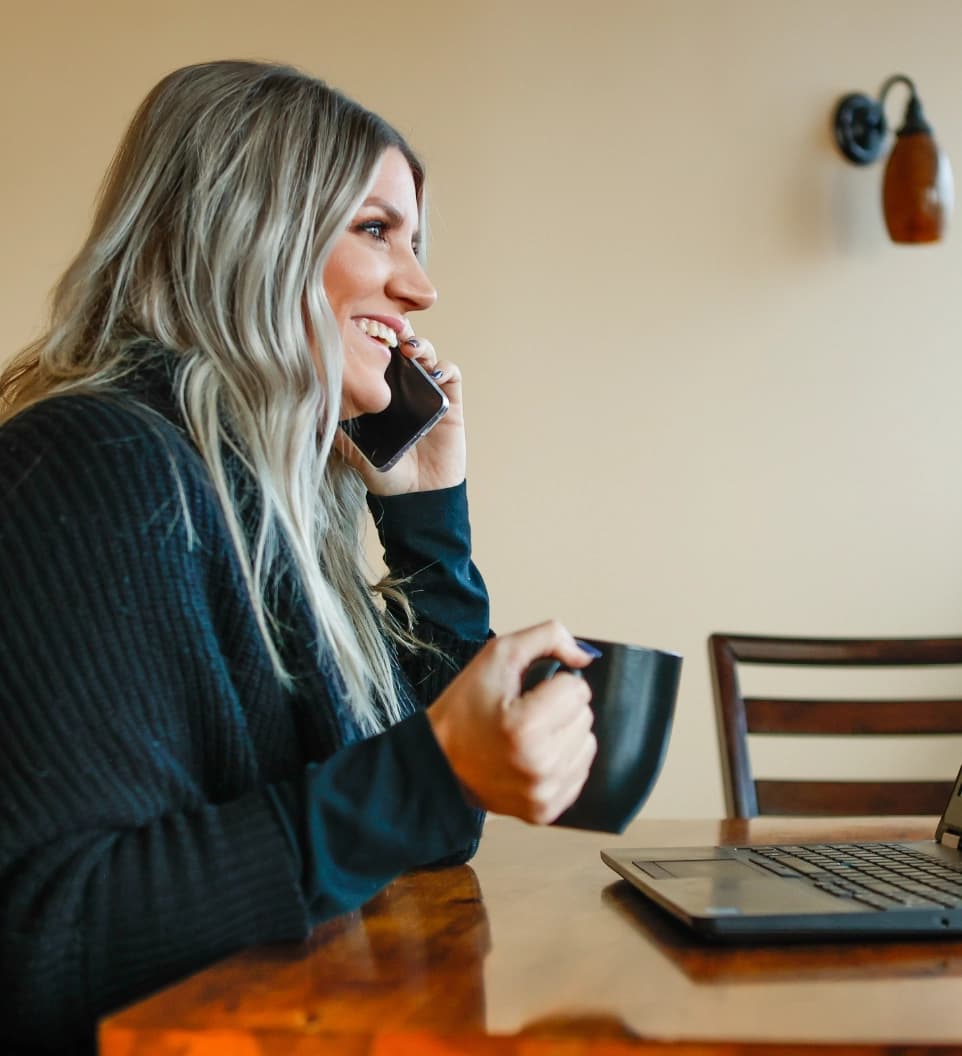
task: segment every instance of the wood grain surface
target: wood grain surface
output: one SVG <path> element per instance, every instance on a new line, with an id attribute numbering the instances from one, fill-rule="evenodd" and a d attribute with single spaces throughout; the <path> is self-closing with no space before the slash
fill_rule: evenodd
<path id="1" fill-rule="evenodd" d="M 834 1053 L 841 1056 L 962 1052 L 962 941 L 953 939 L 790 944 L 717 948 L 697 943 L 685 930 L 643 900 L 599 860 L 600 848 L 841 839 L 924 839 L 934 834 L 935 818 L 863 820 L 637 821 L 621 837 L 556 828 L 537 828 L 494 816 L 472 865 L 402 877 L 359 911 L 319 926 L 305 944 L 254 949 L 235 956 L 106 1019 L 100 1028 L 102 1056 L 451 1056 L 458 1054 L 525 1056 L 622 1056 L 670 1051 L 678 1056 Z"/>

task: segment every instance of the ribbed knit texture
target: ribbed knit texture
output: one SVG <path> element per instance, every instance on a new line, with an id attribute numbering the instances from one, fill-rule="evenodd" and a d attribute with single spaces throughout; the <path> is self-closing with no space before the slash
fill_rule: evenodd
<path id="1" fill-rule="evenodd" d="M 249 944 L 302 937 L 316 918 L 358 905 L 401 871 L 440 859 L 463 860 L 476 846 L 481 817 L 467 807 L 421 713 L 378 736 L 362 742 L 330 663 L 316 662 L 310 616 L 288 590 L 284 623 L 299 630 L 287 644 L 300 678 L 290 693 L 275 680 L 204 465 L 176 425 L 121 400 L 74 396 L 45 400 L 0 429 L 0 1051 L 86 1052 L 98 1015 Z M 463 554 L 416 591 L 433 622 L 418 627 L 455 658 L 450 670 L 421 656 L 402 659 L 410 698 L 426 705 L 478 647 L 486 634 L 487 606 L 482 583 Z M 423 506 L 467 539 L 463 488 L 425 496 Z M 422 530 L 408 508 L 387 500 L 381 532 L 403 550 Z M 453 596 L 451 626 L 444 628 L 445 591 Z M 196 540 L 190 547 L 178 478 Z"/>

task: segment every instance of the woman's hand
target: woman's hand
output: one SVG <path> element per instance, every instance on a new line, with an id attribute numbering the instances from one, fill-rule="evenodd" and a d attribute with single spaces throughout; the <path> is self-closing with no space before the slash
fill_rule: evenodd
<path id="1" fill-rule="evenodd" d="M 400 350 L 401 354 L 418 362 L 435 380 L 447 397 L 449 404 L 448 410 L 431 431 L 407 452 L 394 468 L 386 472 L 377 472 L 342 432 L 338 434 L 337 446 L 342 455 L 362 476 L 369 491 L 381 495 L 393 495 L 411 492 L 436 490 L 460 484 L 466 477 L 466 447 L 463 415 L 461 373 L 456 364 L 439 360 L 432 344 L 427 340 L 415 337 L 410 327 L 401 337 Z"/>
<path id="2" fill-rule="evenodd" d="M 553 621 L 490 641 L 426 712 L 436 737 L 459 781 L 482 808 L 537 823 L 551 823 L 574 801 L 586 780 L 597 746 L 591 728 L 590 689 L 585 681 L 572 674 L 560 673 L 521 696 L 521 678 L 531 662 L 540 657 L 553 655 L 570 667 L 582 668 L 592 660 L 563 626 Z"/>

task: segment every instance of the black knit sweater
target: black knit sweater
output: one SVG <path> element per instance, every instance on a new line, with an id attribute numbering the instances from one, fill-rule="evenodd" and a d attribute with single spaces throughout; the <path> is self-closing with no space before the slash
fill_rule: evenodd
<path id="1" fill-rule="evenodd" d="M 442 860 L 461 861 L 474 852 L 482 817 L 467 805 L 421 711 L 488 636 L 487 597 L 470 555 L 464 487 L 386 499 L 374 504 L 389 568 L 412 577 L 407 589 L 420 621 L 417 630 L 453 658 L 448 665 L 425 653 L 399 658 L 401 694 L 412 704 L 410 716 L 378 736 L 362 740 L 333 663 L 317 660 L 312 620 L 291 583 L 279 590 L 286 660 L 297 677 L 292 691 L 276 680 L 206 468 L 165 406 L 163 415 L 144 413 L 128 399 L 78 396 L 50 398 L 0 428 L 0 1051 L 85 1052 L 98 1015 L 247 945 L 303 937 L 317 920 L 358 906 L 401 871 Z"/>

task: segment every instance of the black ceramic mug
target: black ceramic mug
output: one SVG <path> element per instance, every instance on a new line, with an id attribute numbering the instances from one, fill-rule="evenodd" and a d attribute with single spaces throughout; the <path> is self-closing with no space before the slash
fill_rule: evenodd
<path id="1" fill-rule="evenodd" d="M 575 802 L 553 824 L 615 833 L 620 833 L 644 804 L 660 771 L 669 739 L 683 659 L 676 653 L 627 644 L 581 638 L 602 654 L 580 672 L 592 689 L 593 730 L 598 747 L 589 775 Z"/>

